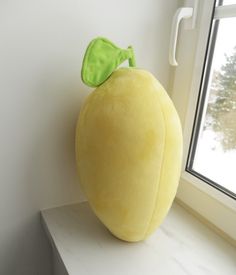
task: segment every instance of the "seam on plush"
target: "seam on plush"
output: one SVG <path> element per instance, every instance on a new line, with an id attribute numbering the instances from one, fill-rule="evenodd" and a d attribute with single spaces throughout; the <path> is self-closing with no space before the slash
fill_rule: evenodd
<path id="1" fill-rule="evenodd" d="M 150 221 L 149 222 L 146 229 L 144 234 L 144 238 L 145 238 L 150 227 L 151 222 L 153 219 L 154 214 L 158 199 L 158 193 L 160 189 L 161 181 L 162 177 L 163 165 L 165 156 L 166 146 L 166 119 L 163 110 L 162 105 L 163 104 L 159 103 L 164 122 L 165 127 L 164 140 L 164 147 L 162 155 L 161 172 L 159 176 L 159 183 L 156 189 L 157 189 L 155 193 L 156 195 L 155 204 L 154 202 L 153 210 Z M 157 98 L 160 99 L 160 96 Z"/>

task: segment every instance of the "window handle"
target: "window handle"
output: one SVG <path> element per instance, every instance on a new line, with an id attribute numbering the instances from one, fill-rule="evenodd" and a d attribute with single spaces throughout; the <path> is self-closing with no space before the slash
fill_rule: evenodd
<path id="1" fill-rule="evenodd" d="M 189 18 L 193 16 L 193 8 L 191 7 L 183 7 L 178 9 L 177 10 L 173 18 L 172 25 L 170 40 L 169 53 L 169 61 L 172 66 L 177 66 L 178 64 L 176 60 L 176 48 L 178 36 L 179 25 L 182 19 Z"/>

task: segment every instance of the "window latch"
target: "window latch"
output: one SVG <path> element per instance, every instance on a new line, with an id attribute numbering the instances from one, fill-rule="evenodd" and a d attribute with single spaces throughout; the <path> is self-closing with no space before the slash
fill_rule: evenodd
<path id="1" fill-rule="evenodd" d="M 186 20 L 185 29 L 193 29 L 195 28 L 196 16 L 198 0 L 193 0 L 191 1 L 185 1 L 186 5 L 188 5 L 188 7 L 182 7 L 178 9 L 177 10 L 174 15 L 172 22 L 169 51 L 169 61 L 170 65 L 174 66 L 178 66 L 178 64 L 176 60 L 176 48 L 178 36 L 180 22 L 184 19 L 189 19 L 190 20 Z"/>

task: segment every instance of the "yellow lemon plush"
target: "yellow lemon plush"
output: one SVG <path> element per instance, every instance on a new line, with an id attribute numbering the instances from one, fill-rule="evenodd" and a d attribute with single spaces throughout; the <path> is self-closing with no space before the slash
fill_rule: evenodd
<path id="1" fill-rule="evenodd" d="M 96 88 L 87 98 L 81 109 L 76 132 L 76 154 L 80 183 L 92 209 L 96 215 L 112 234 L 125 241 L 134 242 L 147 238 L 162 222 L 171 206 L 177 190 L 180 173 L 182 154 L 182 133 L 179 118 L 172 102 L 164 89 L 155 77 L 147 71 L 136 68 L 132 48 L 123 51 L 105 38 L 97 38 L 90 43 L 85 55 L 82 71 L 82 78 L 85 83 Z M 129 59 L 130 68 L 115 69 L 124 59 Z"/>

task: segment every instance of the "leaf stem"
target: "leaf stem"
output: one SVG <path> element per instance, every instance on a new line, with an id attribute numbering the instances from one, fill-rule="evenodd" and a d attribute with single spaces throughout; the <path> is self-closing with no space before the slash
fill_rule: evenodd
<path id="1" fill-rule="evenodd" d="M 129 60 L 128 60 L 130 68 L 131 67 L 135 67 L 136 65 L 135 57 L 134 52 L 132 46 L 130 46 L 128 47 L 129 55 Z"/>

